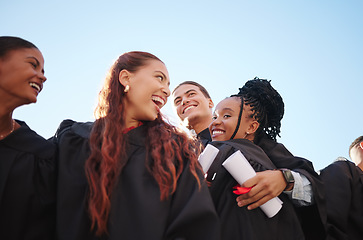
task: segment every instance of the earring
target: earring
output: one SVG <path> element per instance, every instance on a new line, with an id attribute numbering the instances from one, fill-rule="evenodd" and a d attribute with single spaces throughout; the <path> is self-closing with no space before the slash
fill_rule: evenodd
<path id="1" fill-rule="evenodd" d="M 126 94 L 128 92 L 130 88 L 129 85 L 126 85 L 124 91 Z"/>
<path id="2" fill-rule="evenodd" d="M 249 135 L 249 132 L 246 132 L 245 136 L 243 137 L 244 139 L 248 136 L 246 135 Z"/>

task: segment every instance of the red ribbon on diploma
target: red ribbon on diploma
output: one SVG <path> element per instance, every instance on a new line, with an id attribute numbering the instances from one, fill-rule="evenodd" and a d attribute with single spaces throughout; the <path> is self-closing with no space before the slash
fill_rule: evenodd
<path id="1" fill-rule="evenodd" d="M 234 194 L 239 195 L 248 193 L 252 188 L 253 187 L 242 187 L 239 185 L 237 185 L 232 188 L 236 190 L 233 191 Z"/>

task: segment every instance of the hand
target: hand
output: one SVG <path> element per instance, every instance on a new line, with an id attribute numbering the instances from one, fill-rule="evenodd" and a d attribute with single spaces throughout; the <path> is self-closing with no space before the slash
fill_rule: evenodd
<path id="1" fill-rule="evenodd" d="M 238 206 L 240 207 L 248 205 L 248 210 L 254 209 L 260 206 L 276 196 L 280 195 L 287 185 L 282 173 L 280 170 L 267 170 L 262 172 L 257 172 L 255 176 L 246 181 L 242 186 L 245 187 L 253 187 L 248 193 L 238 196 L 236 199 Z"/>

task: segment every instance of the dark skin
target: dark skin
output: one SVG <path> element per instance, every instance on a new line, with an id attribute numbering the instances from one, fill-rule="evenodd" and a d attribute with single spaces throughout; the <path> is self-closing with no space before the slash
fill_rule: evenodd
<path id="1" fill-rule="evenodd" d="M 261 172 L 257 172 L 256 175 L 245 182 L 242 187 L 252 188 L 248 193 L 238 196 L 236 200 L 239 207 L 248 206 L 249 210 L 255 209 L 275 197 L 281 194 L 286 188 L 287 184 L 281 170 L 268 170 Z M 228 135 L 226 132 L 230 130 L 229 126 L 237 126 L 238 113 L 240 106 L 240 102 L 239 98 L 232 97 L 221 101 L 216 107 L 213 120 L 210 126 L 210 130 L 213 134 L 213 129 L 222 130 L 223 134 L 212 135 L 213 141 L 224 141 L 230 139 L 232 133 L 228 132 Z M 253 118 L 254 114 L 249 105 L 244 105 L 239 129 L 235 136 L 236 139 L 241 138 L 249 140 L 253 142 L 255 138 L 255 134 L 261 124 L 257 120 Z"/>
<path id="2" fill-rule="evenodd" d="M 253 187 L 248 193 L 241 195 L 236 198 L 237 203 L 239 207 L 248 206 L 247 208 L 250 210 L 254 209 L 262 205 L 271 199 L 280 195 L 285 189 L 287 185 L 282 173 L 280 170 L 268 170 L 261 172 L 257 172 L 255 176 L 246 181 L 241 187 Z M 285 190 L 288 191 L 292 190 L 293 186 L 289 189 Z"/>

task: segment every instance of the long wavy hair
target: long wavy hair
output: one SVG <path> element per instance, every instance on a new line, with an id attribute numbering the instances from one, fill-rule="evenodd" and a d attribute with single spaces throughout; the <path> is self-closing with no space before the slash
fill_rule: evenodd
<path id="1" fill-rule="evenodd" d="M 86 162 L 85 167 L 86 174 L 89 184 L 89 189 L 88 208 L 91 220 L 91 228 L 96 231 L 97 236 L 107 233 L 107 222 L 111 207 L 110 199 L 118 178 L 127 162 L 126 150 L 127 146 L 127 140 L 123 131 L 125 128 L 125 113 L 127 110 L 124 103 L 125 94 L 123 85 L 119 83 L 119 74 L 124 68 L 130 72 L 135 72 L 147 64 L 151 60 L 162 61 L 150 53 L 142 52 L 129 52 L 120 56 L 112 66 L 106 78 L 102 89 L 99 94 L 99 100 L 95 112 L 96 120 L 93 127 L 90 138 L 90 155 Z M 189 169 L 195 178 L 199 186 L 201 184 L 197 172 L 201 171 L 197 161 L 197 157 L 200 152 L 200 147 L 196 142 L 191 140 L 186 134 L 164 121 L 159 112 L 157 119 L 153 121 L 142 123 L 147 126 L 146 142 L 147 156 L 146 167 L 159 185 L 160 193 L 160 199 L 164 200 L 174 193 L 176 189 L 178 179 L 182 172 L 185 164 L 186 163 L 182 160 L 186 158 L 190 160 Z"/>

